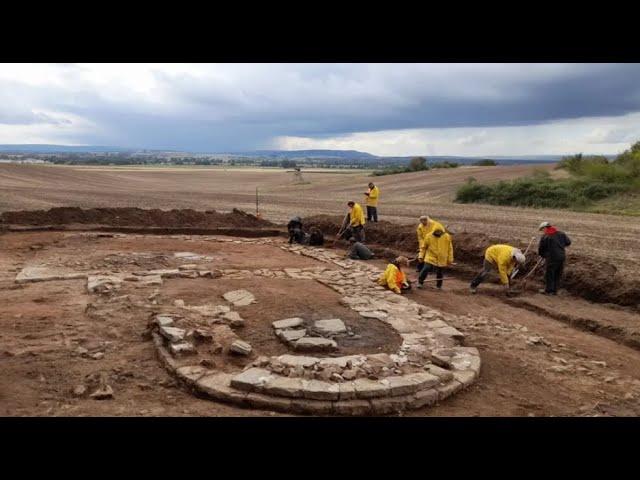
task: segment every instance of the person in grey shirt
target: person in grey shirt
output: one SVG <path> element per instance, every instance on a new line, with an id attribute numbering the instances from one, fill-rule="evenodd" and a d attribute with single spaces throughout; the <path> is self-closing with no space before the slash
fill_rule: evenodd
<path id="1" fill-rule="evenodd" d="M 351 245 L 349 250 L 346 255 L 351 259 L 369 260 L 374 256 L 373 252 L 366 246 L 362 243 L 357 241 L 353 238 L 349 239 Z"/>

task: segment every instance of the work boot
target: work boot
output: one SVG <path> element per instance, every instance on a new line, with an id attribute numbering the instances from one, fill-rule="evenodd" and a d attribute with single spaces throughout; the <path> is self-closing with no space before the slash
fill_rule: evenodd
<path id="1" fill-rule="evenodd" d="M 470 292 L 473 294 L 477 294 L 477 287 L 470 287 Z"/>

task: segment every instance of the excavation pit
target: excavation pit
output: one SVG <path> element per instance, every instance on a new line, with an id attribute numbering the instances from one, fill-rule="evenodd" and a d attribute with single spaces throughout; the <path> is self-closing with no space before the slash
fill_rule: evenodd
<path id="1" fill-rule="evenodd" d="M 344 259 L 334 251 L 288 244 L 281 238 L 238 238 L 221 236 L 116 234 L 110 236 L 89 232 L 66 232 L 53 235 L 54 241 L 42 242 L 14 270 L 13 282 L 29 292 L 38 287 L 43 303 L 47 304 L 49 292 L 61 288 L 79 301 L 66 303 L 61 310 L 70 323 L 77 320 L 85 331 L 108 329 L 115 330 L 113 343 L 91 350 L 82 346 L 91 340 L 67 338 L 68 344 L 82 355 L 96 355 L 96 360 L 117 356 L 119 342 L 151 342 L 162 365 L 187 388 L 201 396 L 247 408 L 271 409 L 288 413 L 346 415 L 386 414 L 433 404 L 475 381 L 481 365 L 477 349 L 462 345 L 463 334 L 450 327 L 441 313 L 383 289 L 374 282 L 380 271 L 373 265 Z M 302 318 L 311 338 L 333 341 L 336 346 L 322 351 L 294 349 L 276 336 L 273 322 L 294 317 Z"/>

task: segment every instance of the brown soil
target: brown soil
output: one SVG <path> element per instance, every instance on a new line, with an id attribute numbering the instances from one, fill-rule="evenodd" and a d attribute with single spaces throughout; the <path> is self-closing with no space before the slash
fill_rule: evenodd
<path id="1" fill-rule="evenodd" d="M 38 226 L 81 224 L 119 226 L 184 227 L 208 228 L 219 227 L 253 227 L 258 228 L 272 225 L 272 223 L 236 209 L 229 213 L 219 213 L 215 211 L 198 211 L 189 209 L 171 210 L 128 208 L 98 208 L 86 209 L 70 207 L 60 207 L 47 210 L 19 211 L 10 211 L 0 214 L 0 221 L 6 224 L 25 225 L 40 225 Z"/>
<path id="2" fill-rule="evenodd" d="M 162 289 L 163 297 L 170 299 L 183 299 L 187 305 L 199 305 L 207 303 L 225 303 L 221 295 L 231 290 L 248 289 L 256 298 L 256 303 L 246 306 L 233 308 L 246 320 L 246 326 L 238 331 L 241 338 L 249 342 L 255 348 L 255 355 L 280 355 L 294 352 L 275 337 L 271 322 L 293 317 L 300 317 L 311 323 L 316 320 L 339 318 L 361 338 L 353 338 L 346 336 L 337 338 L 338 350 L 329 354 L 314 353 L 315 356 L 338 356 L 362 353 L 395 353 L 401 344 L 401 337 L 385 323 L 376 320 L 364 319 L 356 312 L 339 304 L 339 294 L 313 280 L 277 279 L 254 278 L 249 280 L 241 279 L 226 279 L 219 281 L 200 279 L 188 281 L 180 279 L 168 279 Z"/>
<path id="3" fill-rule="evenodd" d="M 360 338 L 338 338 L 338 354 L 393 352 L 400 346 L 400 337 L 385 324 L 376 320 L 366 320 L 339 304 L 339 294 L 314 281 L 254 277 L 247 279 L 166 279 L 162 287 L 127 286 L 110 296 L 87 294 L 85 280 L 55 281 L 16 285 L 13 278 L 24 266 L 41 264 L 72 270 L 134 271 L 157 268 L 174 268 L 183 263 L 198 263 L 202 269 L 246 269 L 327 266 L 315 260 L 283 251 L 276 246 L 207 241 L 196 237 L 192 240 L 155 236 L 131 238 L 89 236 L 74 232 L 35 232 L 0 235 L 0 304 L 4 305 L 0 321 L 0 355 L 4 372 L 0 379 L 0 415 L 82 416 L 87 415 L 264 415 L 269 413 L 239 409 L 195 397 L 172 379 L 161 366 L 148 335 L 147 325 L 152 311 L 178 313 L 178 326 L 200 322 L 199 316 L 173 306 L 173 300 L 180 298 L 188 305 L 226 304 L 221 295 L 230 290 L 247 288 L 256 296 L 257 304 L 235 308 L 248 323 L 236 334 L 252 344 L 255 352 L 248 358 L 204 351 L 199 357 L 208 358 L 222 372 L 243 366 L 260 355 L 274 355 L 292 352 L 274 336 L 271 321 L 299 315 L 311 320 L 336 317 L 341 318 Z M 115 399 L 99 401 L 88 397 L 97 387 L 102 376 L 114 390 Z M 208 256 L 211 260 L 179 260 L 172 253 L 186 251 Z M 88 390 L 78 397 L 72 392 L 77 385 L 84 385 Z M 157 292 L 159 304 L 151 306 L 150 301 Z M 226 349 L 231 339 L 221 338 L 220 342 Z M 102 358 L 94 359 L 89 355 L 104 353 Z"/>
<path id="4" fill-rule="evenodd" d="M 26 264 L 48 261 L 57 264 L 78 262 L 86 266 L 106 260 L 114 268 L 129 268 L 128 260 L 140 261 L 139 252 L 151 253 L 146 269 L 168 252 L 189 251 L 216 257 L 212 262 L 222 266 L 270 268 L 282 265 L 303 267 L 315 264 L 313 260 L 270 247 L 152 237 L 142 239 L 98 238 L 60 232 L 5 234 L 0 241 L 0 302 L 4 307 L 0 320 L 0 353 L 4 370 L 0 380 L 0 415 L 84 416 L 88 415 L 145 416 L 237 416 L 270 415 L 266 411 L 241 409 L 195 397 L 171 378 L 160 365 L 150 341 L 145 336 L 147 319 L 134 305 L 115 306 L 109 299 L 87 294 L 84 281 L 77 280 L 28 284 L 18 288 L 12 281 L 17 270 Z M 634 318 L 626 309 L 594 304 L 569 296 L 547 297 L 525 294 L 515 300 L 545 308 L 535 311 L 502 296 L 498 285 L 482 284 L 479 295 L 469 295 L 466 281 L 447 280 L 443 292 L 429 288 L 408 293 L 413 300 L 461 317 L 451 323 L 467 335 L 464 343 L 480 348 L 483 368 L 478 383 L 436 407 L 406 413 L 411 416 L 537 416 L 594 415 L 635 416 L 640 414 L 640 357 L 636 350 L 559 321 L 545 311 L 608 321 L 631 329 Z M 268 321 L 298 313 L 297 302 L 309 316 L 339 315 L 352 325 L 329 289 L 310 288 L 312 281 L 224 280 L 229 288 L 247 287 L 257 295 L 259 304 L 237 309 L 251 322 L 242 333 L 260 349 L 275 351 L 282 345 L 267 342 Z M 188 304 L 220 301 L 220 288 L 207 288 L 217 281 L 170 279 L 161 288 L 163 305 L 179 294 Z M 87 398 L 103 374 L 114 390 L 114 399 L 100 401 Z M 135 301 L 145 302 L 155 288 L 141 288 L 131 293 Z M 80 346 L 92 353 L 105 352 L 101 360 L 77 354 Z M 89 390 L 81 396 L 74 396 L 73 389 L 83 383 Z M 530 337 L 543 337 L 544 343 L 527 344 Z M 378 339 L 396 340 L 386 332 L 378 332 Z M 90 302 L 98 305 L 97 311 L 84 312 Z M 265 318 L 253 323 L 260 312 Z"/>
<path id="5" fill-rule="evenodd" d="M 640 307 L 640 280 L 627 272 L 619 272 L 615 265 L 601 260 L 597 261 L 581 254 L 568 253 L 563 281 L 564 287 L 574 295 L 596 302 L 611 303 L 627 306 Z M 416 226 L 404 226 L 385 221 L 366 224 L 366 240 L 379 255 L 389 258 L 401 253 L 413 258 L 417 249 Z M 488 245 L 498 243 L 507 243 L 525 250 L 529 244 L 517 242 L 504 238 L 475 233 L 462 232 L 458 233 L 454 231 L 453 236 L 455 261 L 459 264 L 455 270 L 469 277 L 481 268 L 484 251 Z M 314 226 L 331 235 L 337 231 L 343 219 L 338 216 L 319 215 L 303 219 L 305 225 L 309 228 Z M 544 268 L 539 268 L 529 278 L 527 283 L 530 288 L 538 288 L 544 274 Z M 528 254 L 528 261 L 523 271 L 528 272 L 534 265 L 538 257 L 534 254 Z M 528 252 L 537 252 L 537 238 Z"/>

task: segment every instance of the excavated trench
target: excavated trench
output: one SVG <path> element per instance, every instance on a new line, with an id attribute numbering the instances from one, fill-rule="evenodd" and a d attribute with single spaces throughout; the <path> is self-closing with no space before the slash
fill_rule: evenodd
<path id="1" fill-rule="evenodd" d="M 624 306 L 637 307 L 640 303 L 640 280 L 622 275 L 613 264 L 595 260 L 580 254 L 568 253 L 563 282 L 564 287 L 572 294 L 593 302 L 614 304 Z M 416 243 L 415 226 L 398 225 L 387 221 L 381 221 L 374 224 L 367 224 L 366 233 L 366 241 L 381 258 L 390 258 L 402 254 L 411 257 L 415 257 Z M 508 243 L 524 250 L 528 245 L 516 243 L 509 239 L 488 236 L 483 234 L 463 232 L 453 234 L 456 266 L 451 275 L 462 274 L 470 279 L 481 268 L 484 250 L 491 244 L 500 243 Z M 319 215 L 303 219 L 307 228 L 316 227 L 325 232 L 336 232 L 343 219 L 338 216 Z M 531 290 L 537 289 L 543 281 L 544 268 L 538 268 L 527 281 L 527 288 Z M 533 268 L 537 260 L 532 254 L 523 270 L 527 272 Z"/>
<path id="2" fill-rule="evenodd" d="M 227 213 L 212 211 L 198 211 L 187 209 L 165 211 L 157 209 L 148 210 L 137 208 L 101 208 L 87 209 L 63 207 L 48 210 L 4 212 L 0 216 L 0 229 L 7 231 L 69 230 L 156 234 L 228 235 L 254 238 L 285 235 L 285 228 L 237 209 Z M 580 254 L 568 253 L 563 282 L 564 286 L 571 294 L 593 302 L 613 304 L 637 308 L 640 303 L 640 280 L 621 274 L 613 264 L 595 260 Z M 400 254 L 415 256 L 416 243 L 414 226 L 398 225 L 384 220 L 374 224 L 368 224 L 366 229 L 367 241 L 380 258 L 392 258 Z M 455 256 L 457 264 L 451 274 L 470 278 L 481 267 L 484 249 L 492 243 L 506 243 L 513 244 L 512 240 L 475 233 L 454 233 Z M 305 229 L 317 226 L 325 235 L 325 239 L 331 242 L 342 221 L 341 216 L 318 215 L 304 219 Z M 538 268 L 525 285 L 531 290 L 537 289 L 543 280 L 544 268 Z M 525 266 L 527 272 L 534 267 L 535 261 L 533 254 Z M 514 244 L 524 250 L 528 245 Z"/>

